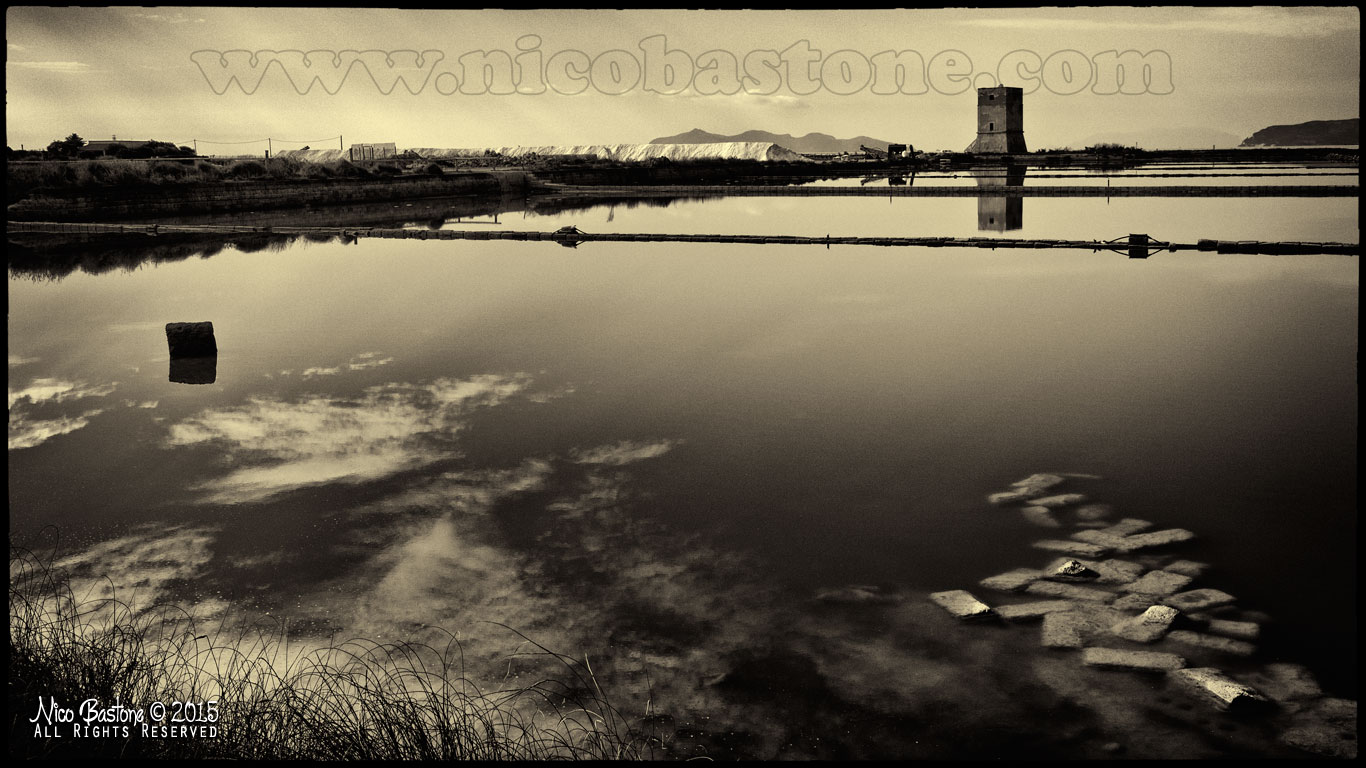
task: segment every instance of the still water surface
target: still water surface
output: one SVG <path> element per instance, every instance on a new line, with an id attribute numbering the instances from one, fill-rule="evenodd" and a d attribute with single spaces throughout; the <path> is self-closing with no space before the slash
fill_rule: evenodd
<path id="1" fill-rule="evenodd" d="M 966 635 L 923 596 L 1049 559 L 1028 544 L 1053 535 L 984 497 L 1036 471 L 1091 473 L 1068 486 L 1131 515 L 1198 533 L 1186 556 L 1215 564 L 1211 585 L 1276 618 L 1267 657 L 1308 663 L 1333 692 L 1355 698 L 1355 481 L 1358 264 L 1356 258 L 1160 254 L 1145 261 L 1073 251 L 590 243 L 571 251 L 549 243 L 367 240 L 351 245 L 301 240 L 279 247 L 41 281 L 12 269 L 9 285 L 10 534 L 23 538 L 56 524 L 66 550 L 87 553 L 84 573 L 136 587 L 138 598 L 182 601 L 209 617 L 230 609 L 284 617 L 300 643 L 330 638 L 431 639 L 429 625 L 458 633 L 474 674 L 498 677 L 520 641 L 496 621 L 566 654 L 587 655 L 624 705 L 668 713 L 709 754 L 944 757 L 1025 749 L 1075 756 L 1084 749 L 1037 743 L 1048 730 L 1034 635 Z M 502 228 L 810 234 L 977 234 L 974 199 L 745 198 L 553 213 L 500 215 Z M 1108 237 L 1141 230 L 1163 238 L 1358 240 L 1355 199 L 1025 199 L 1027 236 Z M 169 382 L 165 322 L 212 320 L 220 353 L 209 385 Z M 874 585 L 905 598 L 891 605 L 829 605 L 813 594 L 850 585 Z"/>

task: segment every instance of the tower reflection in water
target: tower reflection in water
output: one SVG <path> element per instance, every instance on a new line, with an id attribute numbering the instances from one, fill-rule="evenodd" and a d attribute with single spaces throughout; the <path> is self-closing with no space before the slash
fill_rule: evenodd
<path id="1" fill-rule="evenodd" d="M 1022 195 L 989 195 L 983 194 L 977 198 L 978 212 L 978 230 L 1000 232 L 1018 230 L 1022 228 Z M 1001 188 L 1003 191 L 1011 187 L 1022 188 L 1026 170 L 1025 166 L 1002 165 L 975 169 L 973 173 L 979 188 Z"/>

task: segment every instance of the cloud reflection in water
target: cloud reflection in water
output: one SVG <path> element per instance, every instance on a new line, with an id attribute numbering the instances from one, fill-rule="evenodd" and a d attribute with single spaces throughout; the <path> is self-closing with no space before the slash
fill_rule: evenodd
<path id="1" fill-rule="evenodd" d="M 289 490 L 334 482 L 360 483 L 415 469 L 457 454 L 452 441 L 470 411 L 502 402 L 530 385 L 530 378 L 522 374 L 511 376 L 484 375 L 465 380 L 439 379 L 427 385 L 393 383 L 367 388 L 356 398 L 314 394 L 293 402 L 267 397 L 250 398 L 244 406 L 208 410 L 171 426 L 166 443 L 169 448 L 211 444 L 223 448 L 237 469 L 198 485 L 208 503 L 243 503 L 259 501 Z"/>

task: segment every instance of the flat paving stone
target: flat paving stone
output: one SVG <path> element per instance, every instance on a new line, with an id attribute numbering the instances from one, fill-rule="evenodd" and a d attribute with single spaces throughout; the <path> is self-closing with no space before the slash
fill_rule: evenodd
<path id="1" fill-rule="evenodd" d="M 1049 540 L 1035 541 L 1032 545 L 1035 548 L 1081 557 L 1102 557 L 1111 551 L 1106 547 L 1083 541 Z"/>
<path id="2" fill-rule="evenodd" d="M 1149 643 L 1155 642 L 1164 636 L 1179 613 L 1176 609 L 1166 606 L 1154 605 L 1146 609 L 1142 614 L 1113 625 L 1110 631 L 1115 635 L 1134 642 Z"/>
<path id="3" fill-rule="evenodd" d="M 1061 523 L 1056 519 L 1048 508 L 1039 506 L 1028 506 L 1021 509 L 1023 517 L 1030 523 L 1040 527 L 1056 528 L 1061 527 Z"/>
<path id="4" fill-rule="evenodd" d="M 1086 500 L 1085 494 L 1071 493 L 1073 494 L 1063 494 L 1040 498 L 1036 498 L 1031 501 L 1032 505 L 1045 507 L 1049 508 L 1060 507 L 1079 503 Z"/>
<path id="5" fill-rule="evenodd" d="M 1145 574 L 1140 578 L 1121 587 L 1121 591 L 1135 593 L 1164 596 L 1174 594 L 1183 589 L 1192 581 L 1192 577 L 1161 570 L 1155 570 Z"/>
<path id="6" fill-rule="evenodd" d="M 1218 589 L 1203 588 L 1175 594 L 1163 598 L 1162 602 L 1186 613 L 1208 610 L 1212 608 L 1233 604 L 1237 599 L 1233 596 Z"/>
<path id="7" fill-rule="evenodd" d="M 1019 568 L 983 579 L 978 583 L 983 587 L 999 591 L 1016 592 L 1024 590 L 1027 586 L 1043 577 L 1044 573 L 1038 569 Z"/>
<path id="8" fill-rule="evenodd" d="M 1252 644 L 1244 641 L 1186 630 L 1176 630 L 1168 633 L 1167 638 L 1175 642 L 1194 647 L 1212 650 L 1239 656 L 1252 656 L 1257 648 Z"/>
<path id="9" fill-rule="evenodd" d="M 1064 600 L 1051 600 L 998 606 L 994 609 L 999 616 L 1009 621 L 1028 621 L 1040 619 L 1049 614 L 1072 610 L 1077 606 L 1075 602 Z"/>
<path id="10" fill-rule="evenodd" d="M 1138 651 L 1099 647 L 1089 647 L 1082 650 L 1082 663 L 1087 666 L 1114 669 L 1149 672 L 1167 672 L 1183 668 L 1186 664 L 1185 658 L 1175 654 L 1160 652 Z"/>
<path id="11" fill-rule="evenodd" d="M 1270 704 L 1270 700 L 1253 688 L 1232 679 L 1216 668 L 1203 667 L 1182 669 L 1172 672 L 1171 677 L 1182 687 L 1212 703 L 1219 709 L 1229 711 L 1245 711 Z"/>
<path id="12" fill-rule="evenodd" d="M 1040 580 L 1031 584 L 1024 590 L 1027 594 L 1096 603 L 1107 603 L 1116 598 L 1115 593 L 1077 585 Z"/>
<path id="13" fill-rule="evenodd" d="M 970 593 L 964 590 L 953 590 L 929 594 L 929 598 L 957 618 L 965 620 L 991 617 L 995 615 L 991 608 L 977 599 Z"/>

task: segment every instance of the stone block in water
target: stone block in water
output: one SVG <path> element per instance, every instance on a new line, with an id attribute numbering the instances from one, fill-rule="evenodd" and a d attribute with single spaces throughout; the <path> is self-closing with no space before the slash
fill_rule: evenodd
<path id="1" fill-rule="evenodd" d="M 1154 596 L 1134 593 L 1125 595 L 1117 599 L 1111 604 L 1113 608 L 1123 611 L 1143 611 L 1152 606 L 1158 599 Z"/>
<path id="2" fill-rule="evenodd" d="M 1104 546 L 1083 541 L 1049 540 L 1043 540 L 1032 543 L 1033 547 L 1041 549 L 1079 557 L 1099 557 L 1108 554 L 1109 549 Z"/>
<path id="3" fill-rule="evenodd" d="M 218 355 L 212 322 L 175 322 L 166 324 L 165 329 L 171 358 L 184 357 L 205 357 Z"/>
<path id="4" fill-rule="evenodd" d="M 1041 618 L 1049 614 L 1072 610 L 1076 607 L 1075 603 L 1065 600 L 1051 600 L 998 606 L 994 609 L 1001 618 L 1010 621 L 1027 621 Z"/>
<path id="5" fill-rule="evenodd" d="M 976 599 L 972 594 L 964 590 L 952 590 L 929 594 L 930 599 L 955 617 L 963 620 L 985 618 L 995 616 L 994 612 L 990 607 Z"/>
<path id="6" fill-rule="evenodd" d="M 1041 630 L 1041 645 L 1049 648 L 1078 649 L 1083 647 L 1085 643 L 1082 633 L 1085 625 L 1083 618 L 1074 612 L 1051 612 L 1043 616 L 1043 622 Z"/>
<path id="7" fill-rule="evenodd" d="M 1171 595 L 1183 589 L 1192 581 L 1191 577 L 1156 569 L 1147 573 L 1135 581 L 1122 587 L 1120 591 L 1150 595 Z"/>
<path id="8" fill-rule="evenodd" d="M 1136 651 L 1097 647 L 1083 649 L 1082 661 L 1085 666 L 1146 672 L 1166 672 L 1185 668 L 1186 662 L 1183 657 L 1170 653 L 1143 651 Z"/>
<path id="9" fill-rule="evenodd" d="M 984 579 L 979 583 L 982 587 L 999 591 L 1015 592 L 1023 590 L 1029 585 L 1043 576 L 1042 572 L 1034 569 L 1020 568 Z"/>
<path id="10" fill-rule="evenodd" d="M 199 385 L 216 383 L 216 355 L 199 357 L 172 357 L 169 362 L 169 381 L 173 383 L 179 383 Z"/>
<path id="11" fill-rule="evenodd" d="M 1045 578 L 1056 581 L 1069 582 L 1087 582 L 1099 579 L 1100 574 L 1085 563 L 1074 558 L 1058 558 L 1044 568 Z"/>
<path id="12" fill-rule="evenodd" d="M 1163 598 L 1162 602 L 1186 613 L 1205 610 L 1221 606 L 1230 605 L 1236 602 L 1236 598 L 1220 590 L 1205 588 L 1180 593 Z"/>
<path id="13" fill-rule="evenodd" d="M 1026 587 L 1025 592 L 1034 595 L 1095 603 L 1107 603 L 1115 598 L 1115 594 L 1101 590 L 1077 585 L 1045 581 L 1037 581 Z"/>
<path id="14" fill-rule="evenodd" d="M 1233 680 L 1216 668 L 1203 667 L 1176 670 L 1172 674 L 1172 679 L 1189 691 L 1213 703 L 1221 710 L 1236 711 L 1245 711 L 1267 706 L 1271 703 L 1267 698 L 1251 687 Z"/>
<path id="15" fill-rule="evenodd" d="M 1260 635 L 1260 625 L 1254 622 L 1241 621 L 1213 618 L 1206 623 L 1206 630 L 1212 634 L 1248 641 L 1256 640 Z"/>
<path id="16" fill-rule="evenodd" d="M 1124 518 L 1119 522 L 1109 527 L 1101 530 L 1102 532 L 1113 536 L 1128 536 L 1134 534 L 1152 527 L 1153 523 L 1145 520 L 1134 518 Z"/>
<path id="17" fill-rule="evenodd" d="M 1039 506 L 1029 506 L 1022 509 L 1022 515 L 1026 520 L 1035 525 L 1042 527 L 1049 527 L 1053 528 L 1060 527 L 1060 523 L 1054 518 L 1051 512 L 1048 508 Z"/>
<path id="18" fill-rule="evenodd" d="M 1294 715 L 1291 726 L 1281 734 L 1281 740 L 1285 743 L 1306 751 L 1331 758 L 1352 759 L 1357 758 L 1357 702 L 1345 699 L 1330 698 L 1319 701 Z"/>
<path id="19" fill-rule="evenodd" d="M 1145 643 L 1155 642 L 1163 637 L 1179 614 L 1177 610 L 1168 606 L 1153 605 L 1140 615 L 1115 624 L 1111 630 L 1114 635 L 1136 642 Z"/>
<path id="20" fill-rule="evenodd" d="M 1108 517 L 1112 514 L 1114 508 L 1106 504 L 1089 504 L 1080 507 L 1075 510 L 1075 514 L 1079 520 L 1088 521 L 1098 521 Z"/>
<path id="21" fill-rule="evenodd" d="M 1202 575 L 1211 567 L 1206 563 L 1182 559 L 1171 563 L 1163 567 L 1164 570 L 1196 578 Z"/>
<path id="22" fill-rule="evenodd" d="M 1238 656 L 1250 656 L 1256 651 L 1255 646 L 1244 641 L 1186 630 L 1177 630 L 1168 633 L 1167 637 L 1172 641 L 1186 645 L 1220 652 Z"/>
<path id="23" fill-rule="evenodd" d="M 1071 504 L 1078 503 L 1086 499 L 1085 495 L 1073 493 L 1074 494 L 1063 494 L 1030 500 L 1032 505 L 1049 508 L 1065 506 Z"/>
<path id="24" fill-rule="evenodd" d="M 1136 549 L 1167 545 L 1191 540 L 1195 538 L 1195 534 L 1188 530 L 1178 528 L 1126 536 L 1127 548 L 1123 551 L 1131 551 Z"/>
<path id="25" fill-rule="evenodd" d="M 1323 691 L 1309 670 L 1304 665 L 1289 663 L 1271 663 L 1248 675 L 1248 679 L 1257 685 L 1259 689 L 1274 700 L 1282 702 L 1292 702 L 1310 700 L 1323 696 Z"/>
<path id="26" fill-rule="evenodd" d="M 1043 491 L 1065 482 L 1064 478 L 1058 475 L 1042 473 L 1037 473 L 1022 480 L 1012 483 L 1012 487 L 1018 489 L 1035 489 Z"/>

